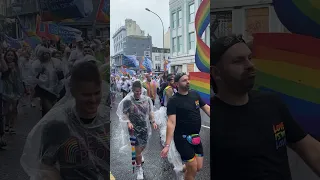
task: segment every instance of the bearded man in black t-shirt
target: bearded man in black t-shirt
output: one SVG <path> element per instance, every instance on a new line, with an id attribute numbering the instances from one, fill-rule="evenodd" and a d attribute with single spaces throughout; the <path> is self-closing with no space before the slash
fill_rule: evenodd
<path id="1" fill-rule="evenodd" d="M 320 175 L 320 143 L 302 130 L 292 117 L 289 111 L 283 102 L 275 95 L 270 93 L 251 91 L 254 85 L 255 75 L 255 69 L 251 59 L 251 52 L 241 36 L 227 36 L 218 39 L 211 44 L 211 64 L 212 86 L 216 94 L 211 100 L 212 112 L 211 147 L 211 178 L 219 180 L 232 180 L 236 179 L 255 180 L 292 180 L 288 160 L 287 149 L 287 145 L 297 152 L 314 171 L 316 174 Z"/>
<path id="2" fill-rule="evenodd" d="M 199 135 L 201 127 L 201 121 L 200 108 L 210 117 L 210 106 L 204 103 L 200 96 L 197 92 L 189 90 L 189 77 L 184 74 L 177 74 L 174 79 L 175 82 L 178 88 L 178 92 L 173 95 L 169 100 L 167 104 L 167 111 L 168 119 L 167 126 L 166 139 L 165 146 L 161 153 L 162 158 L 167 156 L 172 139 L 174 139 L 175 144 L 176 148 L 185 164 L 186 170 L 184 175 L 186 180 L 194 180 L 197 172 L 202 169 L 203 163 L 203 149 L 200 137 Z"/>

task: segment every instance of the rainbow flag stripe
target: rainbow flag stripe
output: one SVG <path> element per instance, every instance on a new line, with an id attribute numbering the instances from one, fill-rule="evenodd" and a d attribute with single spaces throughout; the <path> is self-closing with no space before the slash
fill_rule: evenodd
<path id="1" fill-rule="evenodd" d="M 320 109 L 320 85 L 318 82 L 318 77 L 320 77 L 320 55 L 316 47 L 320 47 L 320 39 L 296 34 L 280 33 L 260 33 L 258 34 L 254 34 L 253 51 L 254 63 L 257 69 L 256 85 L 259 90 L 275 92 L 283 99 L 295 120 L 310 134 L 320 138 L 320 114 L 318 113 Z M 303 46 L 297 46 L 297 44 L 303 44 Z"/>
<path id="2" fill-rule="evenodd" d="M 190 84 L 190 88 L 193 90 L 197 91 L 202 99 L 206 104 L 210 105 L 210 74 L 202 72 L 190 72 L 189 74 Z"/>
<path id="3" fill-rule="evenodd" d="M 105 23 L 109 23 L 110 21 L 109 11 L 110 5 L 110 1 L 106 0 L 101 0 L 100 3 L 98 10 L 97 17 L 96 16 L 97 21 Z"/>
<path id="4" fill-rule="evenodd" d="M 210 22 L 210 1 L 208 0 L 203 0 L 200 5 L 197 11 L 195 19 L 195 25 L 197 42 L 196 47 L 195 62 L 199 70 L 202 72 L 210 73 L 210 49 L 201 38 L 202 35 L 208 26 Z"/>

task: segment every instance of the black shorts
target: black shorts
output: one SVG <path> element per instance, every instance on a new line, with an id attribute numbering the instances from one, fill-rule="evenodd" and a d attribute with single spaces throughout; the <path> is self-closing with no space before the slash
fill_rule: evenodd
<path id="1" fill-rule="evenodd" d="M 203 147 L 201 142 L 199 145 L 193 145 L 189 143 L 186 139 L 181 136 L 183 135 L 175 135 L 174 137 L 174 141 L 176 148 L 179 153 L 181 157 L 182 161 L 187 162 L 192 162 L 195 158 L 196 157 L 202 157 L 203 155 Z"/>
<path id="2" fill-rule="evenodd" d="M 136 121 L 134 120 L 130 122 L 133 124 L 134 130 L 134 135 L 136 138 L 136 144 L 134 144 L 138 147 L 145 147 L 147 145 L 148 141 L 148 127 L 145 121 Z"/>
<path id="3" fill-rule="evenodd" d="M 35 97 L 40 97 L 42 99 L 46 99 L 52 102 L 56 101 L 58 99 L 57 96 L 46 90 L 42 88 L 37 85 L 35 88 Z"/>

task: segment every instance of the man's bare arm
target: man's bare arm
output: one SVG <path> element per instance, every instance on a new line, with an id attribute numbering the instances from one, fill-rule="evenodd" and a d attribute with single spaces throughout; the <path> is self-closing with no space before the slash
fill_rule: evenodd
<path id="1" fill-rule="evenodd" d="M 173 137 L 176 124 L 176 115 L 169 115 L 168 118 L 167 126 L 166 137 L 166 145 L 170 145 Z"/>
<path id="2" fill-rule="evenodd" d="M 320 178 L 320 142 L 315 139 L 309 135 L 308 135 L 301 140 L 293 144 L 290 144 L 290 146 L 305 162 Z"/>
<path id="3" fill-rule="evenodd" d="M 210 117 L 210 106 L 206 104 L 206 105 L 200 108 Z"/>

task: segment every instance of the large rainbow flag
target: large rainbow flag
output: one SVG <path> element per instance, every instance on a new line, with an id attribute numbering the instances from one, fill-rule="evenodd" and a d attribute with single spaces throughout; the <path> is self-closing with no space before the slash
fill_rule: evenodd
<path id="1" fill-rule="evenodd" d="M 110 0 L 100 0 L 100 4 L 98 10 L 96 19 L 98 22 L 109 23 L 110 21 Z"/>
<path id="2" fill-rule="evenodd" d="M 286 104 L 294 118 L 308 133 L 316 137 L 320 137 L 320 112 L 320 85 L 319 81 L 320 73 L 320 56 L 318 48 L 320 45 L 320 39 L 302 35 L 285 33 L 260 33 L 258 34 L 254 34 L 253 49 L 254 64 L 256 65 L 257 70 L 256 85 L 259 90 L 275 92 L 280 95 Z"/>
<path id="3" fill-rule="evenodd" d="M 210 23 L 210 1 L 208 0 L 203 0 L 200 5 L 197 11 L 195 19 L 195 25 L 196 35 L 197 41 L 195 58 L 195 62 L 199 70 L 202 72 L 210 73 L 210 49 L 208 45 L 201 39 L 202 35 L 203 34 Z"/>
<path id="4" fill-rule="evenodd" d="M 210 1 L 208 0 L 203 0 L 200 5 L 196 13 L 195 22 L 195 26 L 197 38 L 196 50 L 195 59 L 195 63 L 198 68 L 201 72 L 190 72 L 189 74 L 190 84 L 190 88 L 196 91 L 200 94 L 200 96 L 205 103 L 209 105 L 210 105 L 210 53 L 210 49 L 201 38 L 205 30 L 208 26 L 210 22 Z"/>
<path id="5" fill-rule="evenodd" d="M 273 0 L 273 5 L 278 17 L 281 22 L 290 32 L 298 34 L 307 35 L 318 38 L 320 38 L 320 0 Z"/>
<path id="6" fill-rule="evenodd" d="M 206 104 L 210 105 L 210 74 L 201 72 L 191 72 L 189 73 L 190 77 L 190 88 L 198 92 L 201 98 Z"/>

